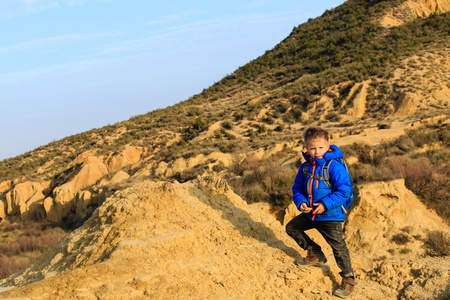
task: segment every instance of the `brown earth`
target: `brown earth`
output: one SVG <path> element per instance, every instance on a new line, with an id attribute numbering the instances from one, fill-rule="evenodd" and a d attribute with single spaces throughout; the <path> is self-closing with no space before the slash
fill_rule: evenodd
<path id="1" fill-rule="evenodd" d="M 382 17 L 380 21 L 381 25 L 386 27 L 390 27 L 399 26 L 416 18 L 419 17 L 425 18 L 435 13 L 440 14 L 450 11 L 450 0 L 409 0 L 401 4 L 401 5 L 390 10 Z"/>
<path id="2" fill-rule="evenodd" d="M 116 193 L 103 204 L 83 226 L 64 239 L 54 248 L 33 261 L 26 270 L 3 280 L 0 293 L 1 299 L 253 299 L 332 299 L 331 291 L 338 286 L 339 272 L 328 246 L 323 248 L 330 262 L 320 267 L 308 266 L 303 263 L 304 252 L 285 234 L 283 226 L 267 212 L 269 208 L 260 204 L 248 205 L 232 191 L 226 182 L 217 177 L 205 176 L 183 184 L 175 183 L 143 181 Z M 450 230 L 436 214 L 428 209 L 399 180 L 387 183 L 377 183 L 358 187 L 360 204 L 350 212 L 345 228 L 346 236 L 352 256 L 358 283 L 355 299 L 446 299 L 450 296 L 449 281 L 450 260 L 446 258 L 432 258 L 424 256 L 420 238 L 433 229 Z M 408 237 L 409 243 L 398 245 L 391 238 L 400 232 Z M 323 244 L 320 236 L 312 235 Z"/>

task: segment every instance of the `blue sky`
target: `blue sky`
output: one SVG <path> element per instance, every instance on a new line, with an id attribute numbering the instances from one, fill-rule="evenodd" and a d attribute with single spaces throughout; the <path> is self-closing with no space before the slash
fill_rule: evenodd
<path id="1" fill-rule="evenodd" d="M 280 0 L 175 1 L 127 0 L 0 0 L 0 160 L 19 155 L 55 140 L 96 128 L 126 120 L 131 117 L 169 106 L 195 95 L 243 65 L 263 54 L 288 36 L 294 27 L 320 15 L 326 10 L 342 5 L 343 0 L 318 0 L 314 1 Z"/>

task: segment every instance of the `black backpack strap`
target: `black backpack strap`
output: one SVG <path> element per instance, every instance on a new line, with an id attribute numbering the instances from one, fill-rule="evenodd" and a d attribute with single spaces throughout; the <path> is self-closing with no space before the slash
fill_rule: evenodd
<path id="1" fill-rule="evenodd" d="M 319 175 L 315 175 L 309 174 L 311 177 L 312 178 L 317 180 L 321 180 L 326 182 L 328 179 L 325 177 Z M 328 187 L 328 184 L 327 185 Z"/>
<path id="2" fill-rule="evenodd" d="M 327 186 L 327 187 L 332 188 L 329 178 L 329 166 L 333 160 L 330 160 L 326 161 L 321 170 L 321 171 L 320 175 L 315 175 L 310 173 L 309 170 L 310 164 L 308 163 L 304 163 L 302 172 L 305 178 L 309 176 L 314 179 L 324 181 Z"/>
<path id="3" fill-rule="evenodd" d="M 306 180 L 308 176 L 314 176 L 309 171 L 310 164 L 307 162 L 306 161 L 303 165 L 303 167 L 302 172 L 305 179 Z M 308 202 L 311 196 L 308 189 L 306 189 L 307 194 L 308 198 Z M 310 182 L 313 179 L 309 178 L 306 183 L 306 186 L 309 186 Z"/>
<path id="4" fill-rule="evenodd" d="M 303 167 L 302 172 L 305 178 L 308 176 L 311 176 L 312 175 L 309 171 L 310 164 L 307 162 L 303 164 Z"/>
<path id="5" fill-rule="evenodd" d="M 321 170 L 321 175 L 322 179 L 319 180 L 323 180 L 325 184 L 326 184 L 328 188 L 332 189 L 332 184 L 330 181 L 329 171 L 329 167 L 333 159 L 329 160 L 327 160 L 323 166 Z"/>

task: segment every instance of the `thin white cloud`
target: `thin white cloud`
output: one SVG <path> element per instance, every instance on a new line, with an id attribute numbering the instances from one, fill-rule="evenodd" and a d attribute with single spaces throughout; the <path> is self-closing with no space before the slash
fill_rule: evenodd
<path id="1" fill-rule="evenodd" d="M 205 20 L 173 26 L 167 28 L 162 30 L 152 32 L 150 36 L 140 39 L 128 41 L 124 41 L 104 46 L 103 54 L 107 54 L 125 52 L 141 52 L 158 47 L 163 47 L 176 36 L 182 34 L 181 38 L 186 38 L 190 39 L 196 33 L 208 31 L 212 28 L 220 27 L 223 22 L 223 20 L 219 18 L 209 20 Z M 175 40 L 181 42 L 180 38 Z"/>
<path id="2" fill-rule="evenodd" d="M 57 8 L 65 6 L 70 7 L 79 6 L 91 1 L 102 2 L 110 2 L 113 0 L 0 0 L 0 18 L 11 18 L 17 16 L 38 13 L 45 10 Z"/>
<path id="3" fill-rule="evenodd" d="M 67 6 L 71 7 L 84 5 L 86 3 L 91 1 L 100 2 L 112 2 L 115 0 L 65 0 L 63 2 L 68 5 Z"/>
<path id="4" fill-rule="evenodd" d="M 50 78 L 61 78 L 70 74 L 81 73 L 94 68 L 99 65 L 106 65 L 113 61 L 101 60 L 86 60 L 84 61 L 79 61 L 71 63 L 63 64 L 41 68 L 32 69 L 20 72 L 11 73 L 5 74 L 0 74 L 0 86 L 6 86 L 16 84 L 22 84 L 25 82 L 36 80 L 40 80 L 41 81 Z"/>
<path id="5" fill-rule="evenodd" d="M 87 2 L 88 1 L 90 0 L 69 0 L 67 3 L 67 5 L 72 7 L 75 6 L 80 6 Z"/>
<path id="6" fill-rule="evenodd" d="M 262 7 L 266 5 L 272 1 L 270 0 L 256 0 L 240 8 L 240 10 L 246 10 L 258 8 Z"/>
<path id="7" fill-rule="evenodd" d="M 197 10 L 188 10 L 175 14 L 164 16 L 159 19 L 146 22 L 146 25 L 161 24 L 165 24 L 174 23 L 192 16 L 197 15 L 201 13 L 201 11 Z"/>
<path id="8" fill-rule="evenodd" d="M 53 48 L 77 42 L 95 39 L 103 37 L 119 35 L 119 32 L 105 32 L 101 33 L 82 33 L 76 34 L 64 35 L 33 40 L 20 43 L 4 47 L 0 47 L 0 55 L 18 51 L 31 51 L 47 49 Z"/>
<path id="9" fill-rule="evenodd" d="M 0 18 L 10 18 L 19 15 L 23 15 L 35 13 L 39 11 L 54 8 L 59 7 L 61 1 L 57 0 L 2 0 L 0 3 Z"/>
<path id="10" fill-rule="evenodd" d="M 136 53 L 140 52 L 144 52 L 154 48 L 166 49 L 170 47 L 170 41 L 176 41 L 175 45 L 182 43 L 189 43 L 191 40 L 194 46 L 199 43 L 192 39 L 207 39 L 213 35 L 217 35 L 222 30 L 228 30 L 241 27 L 246 24 L 264 24 L 276 22 L 284 19 L 290 16 L 300 16 L 304 12 L 298 11 L 290 11 L 286 12 L 273 14 L 262 14 L 246 15 L 233 17 L 229 16 L 210 19 L 170 26 L 164 29 L 157 31 L 153 31 L 148 37 L 136 40 L 124 41 L 103 46 L 102 54 L 108 54 L 124 52 Z"/>

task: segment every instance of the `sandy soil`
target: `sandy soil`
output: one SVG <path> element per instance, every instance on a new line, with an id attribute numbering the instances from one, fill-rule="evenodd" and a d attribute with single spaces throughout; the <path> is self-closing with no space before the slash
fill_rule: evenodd
<path id="1" fill-rule="evenodd" d="M 0 298 L 5 299 L 243 299 L 332 299 L 331 293 L 340 281 L 337 268 L 329 248 L 323 247 L 330 262 L 320 267 L 307 265 L 302 261 L 305 254 L 286 234 L 282 225 L 261 205 L 248 205 L 230 189 L 226 182 L 217 177 L 207 176 L 184 184 L 174 183 L 143 181 L 110 197 L 83 226 L 64 239 L 54 248 L 33 261 L 26 270 L 2 282 Z M 353 299 L 436 299 L 450 296 L 448 287 L 450 259 L 424 257 L 420 239 L 413 238 L 435 229 L 450 230 L 435 214 L 422 205 L 412 193 L 405 189 L 402 180 L 359 187 L 361 202 L 349 215 L 345 229 L 358 281 L 357 291 Z M 411 239 L 406 245 L 398 245 L 391 241 L 392 236 L 402 231 Z M 321 237 L 312 234 L 321 243 Z"/>

